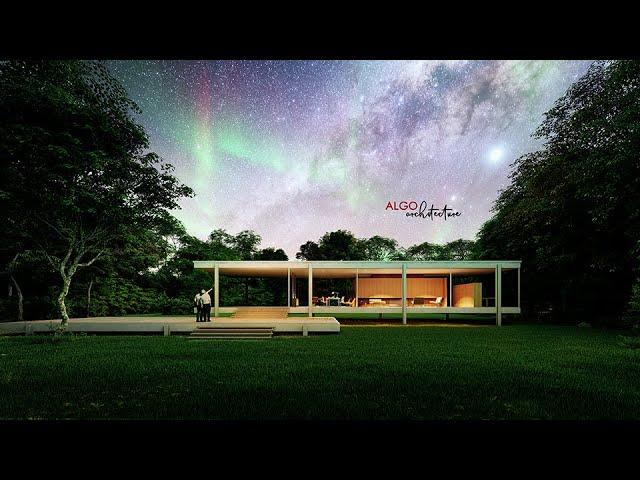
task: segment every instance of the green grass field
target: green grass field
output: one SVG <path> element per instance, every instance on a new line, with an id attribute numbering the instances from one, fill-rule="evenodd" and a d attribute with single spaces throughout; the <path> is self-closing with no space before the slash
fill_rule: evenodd
<path id="1" fill-rule="evenodd" d="M 344 327 L 340 335 L 285 337 L 255 341 L 191 341 L 183 337 L 139 336 L 77 336 L 54 342 L 50 336 L 0 337 L 0 418 L 177 419 L 631 419 L 640 419 L 640 350 L 621 347 L 617 333 L 571 327 L 532 325 L 502 327 Z"/>

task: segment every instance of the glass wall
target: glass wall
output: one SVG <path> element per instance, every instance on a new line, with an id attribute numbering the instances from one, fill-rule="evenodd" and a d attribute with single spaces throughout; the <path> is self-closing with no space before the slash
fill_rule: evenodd
<path id="1" fill-rule="evenodd" d="M 509 270 L 502 269 L 502 307 L 518 307 L 518 269 L 507 269 Z"/>

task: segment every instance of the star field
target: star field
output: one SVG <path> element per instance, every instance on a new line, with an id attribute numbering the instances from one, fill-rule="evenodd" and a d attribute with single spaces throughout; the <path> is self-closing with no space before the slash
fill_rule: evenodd
<path id="1" fill-rule="evenodd" d="M 490 217 L 490 209 L 500 190 L 508 184 L 510 165 L 517 157 L 541 145 L 531 135 L 555 100 L 588 69 L 589 61 L 112 61 L 107 64 L 142 110 L 139 120 L 149 133 L 151 149 L 176 167 L 176 175 L 195 190 L 197 196 L 181 201 L 182 209 L 174 212 L 191 234 L 203 239 L 215 228 L 224 228 L 232 233 L 251 228 L 263 237 L 263 246 L 282 247 L 292 259 L 302 242 L 316 240 L 327 231 L 346 228 L 359 237 L 390 236 L 406 246 L 426 241 L 444 242 L 460 238 L 473 239 L 482 223 Z M 388 201 L 425 200 L 439 208 L 446 204 L 462 212 L 462 216 L 445 222 L 418 220 L 384 209 Z"/>

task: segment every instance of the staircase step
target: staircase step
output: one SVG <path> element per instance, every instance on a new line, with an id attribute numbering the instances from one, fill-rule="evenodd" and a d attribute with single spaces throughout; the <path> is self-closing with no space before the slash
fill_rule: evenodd
<path id="1" fill-rule="evenodd" d="M 266 333 L 271 333 L 273 328 L 237 328 L 211 327 L 209 328 L 198 328 L 193 332 L 211 333 Z"/>
<path id="2" fill-rule="evenodd" d="M 215 334 L 193 334 L 189 336 L 189 339 L 195 339 L 193 340 L 202 339 L 267 339 L 272 338 L 272 334 L 223 334 L 217 333 Z"/>
<path id="3" fill-rule="evenodd" d="M 260 340 L 269 339 L 273 337 L 256 337 L 236 336 L 232 337 L 216 336 L 211 336 L 209 337 L 188 337 L 188 339 L 193 341 L 202 340 L 200 341 L 209 340 Z"/>
<path id="4" fill-rule="evenodd" d="M 258 327 L 221 327 L 214 325 L 198 325 L 196 329 L 191 334 L 189 338 L 192 339 L 259 339 L 272 338 L 273 334 L 273 328 L 269 327 L 262 328 Z"/>
<path id="5" fill-rule="evenodd" d="M 272 332 L 266 333 L 245 333 L 231 332 L 227 333 L 223 332 L 208 333 L 200 332 L 195 332 L 190 335 L 196 337 L 209 337 L 213 336 L 228 337 L 238 336 L 253 337 L 272 337 Z"/>

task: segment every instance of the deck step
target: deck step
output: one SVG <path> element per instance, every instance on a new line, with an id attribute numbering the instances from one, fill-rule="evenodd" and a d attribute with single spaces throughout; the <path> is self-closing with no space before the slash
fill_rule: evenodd
<path id="1" fill-rule="evenodd" d="M 189 339 L 261 339 L 272 338 L 273 334 L 273 328 L 253 328 L 249 327 L 245 328 L 239 327 L 233 327 L 229 328 L 212 326 L 198 326 L 190 335 Z"/>
<path id="2" fill-rule="evenodd" d="M 205 327 L 203 328 L 199 327 L 193 332 L 208 333 L 272 333 L 272 328 L 250 327 L 242 328 L 244 327 Z"/>
<path id="3" fill-rule="evenodd" d="M 273 337 L 257 337 L 235 336 L 229 337 L 215 336 L 211 336 L 209 337 L 188 337 L 189 341 L 193 341 L 216 340 L 254 340 L 259 339 L 257 340 L 265 339 Z"/>
<path id="4" fill-rule="evenodd" d="M 247 334 L 231 333 L 227 334 L 217 333 L 198 333 L 190 335 L 189 339 L 208 339 L 212 338 L 219 339 L 246 339 L 255 338 L 259 339 L 264 338 L 272 338 L 272 334 Z"/>

